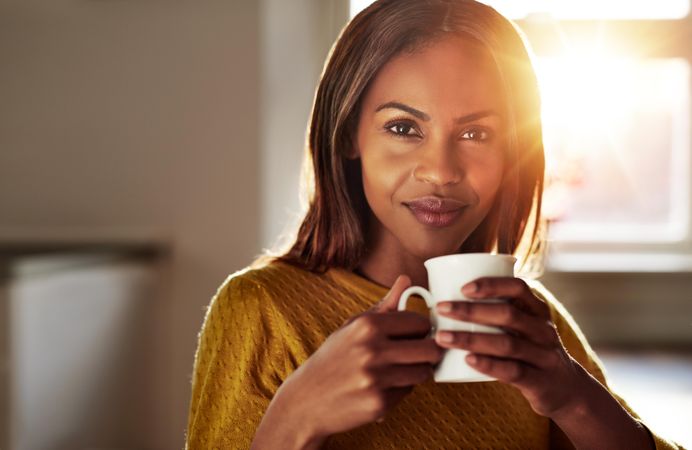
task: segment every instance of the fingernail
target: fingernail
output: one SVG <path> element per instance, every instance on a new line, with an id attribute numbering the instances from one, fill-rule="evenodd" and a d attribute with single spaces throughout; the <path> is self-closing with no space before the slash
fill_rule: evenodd
<path id="1" fill-rule="evenodd" d="M 437 306 L 437 308 L 438 312 L 447 313 L 451 312 L 452 311 L 452 307 L 451 303 L 439 303 Z"/>
<path id="2" fill-rule="evenodd" d="M 450 332 L 443 331 L 439 331 L 437 334 L 437 340 L 442 343 L 451 343 L 453 340 L 453 334 Z"/>
<path id="3" fill-rule="evenodd" d="M 475 282 L 471 282 L 462 287 L 462 291 L 464 291 L 466 293 L 474 293 L 478 291 L 478 284 Z"/>
<path id="4" fill-rule="evenodd" d="M 475 364 L 478 362 L 478 358 L 473 354 L 468 354 L 470 355 L 467 355 L 466 359 L 469 364 Z"/>

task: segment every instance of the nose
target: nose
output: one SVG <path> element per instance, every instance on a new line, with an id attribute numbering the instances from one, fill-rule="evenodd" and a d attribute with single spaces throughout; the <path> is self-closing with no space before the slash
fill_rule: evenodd
<path id="1" fill-rule="evenodd" d="M 430 142 L 425 147 L 420 149 L 419 157 L 414 168 L 413 175 L 416 180 L 441 186 L 455 184 L 459 183 L 463 177 L 463 170 L 452 145 L 446 142 Z"/>

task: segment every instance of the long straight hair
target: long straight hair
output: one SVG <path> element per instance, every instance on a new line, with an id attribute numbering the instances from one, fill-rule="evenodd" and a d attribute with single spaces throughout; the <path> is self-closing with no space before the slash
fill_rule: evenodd
<path id="1" fill-rule="evenodd" d="M 544 176 L 544 156 L 540 116 L 540 101 L 536 78 L 527 47 L 521 34 L 513 24 L 489 6 L 472 0 L 378 0 L 355 16 L 344 28 L 331 50 L 323 70 L 312 109 L 304 166 L 307 210 L 289 247 L 275 257 L 311 271 L 323 271 L 334 266 L 352 269 L 358 266 L 365 253 L 368 218 L 371 213 L 363 191 L 360 161 L 346 158 L 353 147 L 361 102 L 369 84 L 386 63 L 403 52 L 412 52 L 424 45 L 450 34 L 462 36 L 480 43 L 493 58 L 503 85 L 509 124 L 504 175 L 495 202 L 484 219 L 460 247 L 459 252 L 497 252 L 517 255 L 524 262 L 540 250 L 540 215 Z"/>

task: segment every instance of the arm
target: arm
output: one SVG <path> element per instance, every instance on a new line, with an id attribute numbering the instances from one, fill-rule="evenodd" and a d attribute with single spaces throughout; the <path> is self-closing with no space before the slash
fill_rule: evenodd
<path id="1" fill-rule="evenodd" d="M 270 404 L 258 428 L 251 446 L 251 450 L 289 449 L 300 450 L 317 450 L 321 448 L 326 438 L 318 436 L 316 432 L 310 427 L 311 421 L 302 420 L 296 409 L 296 403 L 288 400 L 278 392 Z"/>
<path id="2" fill-rule="evenodd" d="M 271 330 L 269 321 L 274 313 L 271 300 L 257 284 L 240 275 L 231 278 L 221 287 L 210 303 L 199 338 L 198 348 L 196 353 L 192 383 L 192 395 L 189 412 L 186 443 L 190 449 L 207 448 L 249 448 L 256 429 L 262 417 L 284 376 L 284 349 L 276 330 Z"/>
<path id="3" fill-rule="evenodd" d="M 590 438 L 583 435 L 585 429 L 597 430 L 604 426 L 597 423 L 589 423 L 599 416 L 603 418 L 601 424 L 609 424 L 606 430 L 601 430 L 602 433 L 622 436 L 627 435 L 631 436 L 644 434 L 647 448 L 659 450 L 677 450 L 683 447 L 652 432 L 626 402 L 610 388 L 603 365 L 570 313 L 552 295 L 541 283 L 534 281 L 531 284 L 534 293 L 551 306 L 551 315 L 563 342 L 571 355 L 590 376 L 587 380 L 585 389 L 589 394 L 583 398 L 587 401 L 580 405 L 575 405 L 570 414 L 565 411 L 563 415 L 555 418 L 551 424 L 551 447 L 564 448 L 579 448 L 580 434 L 586 439 Z M 565 443 L 566 434 L 573 444 Z M 620 446 L 625 448 L 622 440 Z"/>
<path id="4" fill-rule="evenodd" d="M 382 302 L 364 313 L 354 317 L 328 337 L 309 358 L 292 372 L 283 341 L 292 337 L 292 331 L 275 329 L 278 315 L 269 294 L 251 281 L 240 279 L 232 282 L 230 287 L 221 290 L 213 301 L 201 334 L 195 365 L 187 442 L 190 449 L 205 448 L 316 449 L 330 436 L 379 419 L 411 392 L 413 386 L 424 382 L 432 376 L 432 368 L 441 358 L 442 352 L 432 339 L 422 338 L 430 332 L 430 321 L 415 313 L 394 311 L 399 295 L 411 282 L 401 276 Z"/>
<path id="5" fill-rule="evenodd" d="M 576 449 L 613 449 L 624 448 L 634 450 L 638 449 L 655 450 L 656 446 L 648 430 L 628 413 L 603 385 L 582 368 L 584 373 L 581 378 L 584 382 L 581 387 L 573 387 L 581 392 L 579 402 L 557 411 L 550 417 L 566 435 Z"/>
<path id="6" fill-rule="evenodd" d="M 433 340 L 425 337 L 430 331 L 430 320 L 412 312 L 395 310 L 400 294 L 411 283 L 406 277 L 399 277 L 384 299 L 365 313 L 354 316 L 325 340 L 317 350 L 284 381 L 271 403 L 256 433 L 252 449 L 317 449 L 332 435 L 345 432 L 380 419 L 419 384 L 432 377 L 434 363 L 438 363 L 442 356 L 441 350 Z"/>

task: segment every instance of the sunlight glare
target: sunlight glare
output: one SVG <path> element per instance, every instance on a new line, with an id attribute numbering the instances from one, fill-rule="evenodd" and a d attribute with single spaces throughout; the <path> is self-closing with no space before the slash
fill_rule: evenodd
<path id="1" fill-rule="evenodd" d="M 490 5 L 511 19 L 522 19 L 533 15 L 565 20 L 594 19 L 654 19 L 680 19 L 685 17 L 689 14 L 690 4 L 689 0 L 612 0 L 608 1 L 600 0 L 526 0 L 522 1 L 512 0 L 479 0 Z"/>
<path id="2" fill-rule="evenodd" d="M 598 52 L 578 52 L 560 57 L 539 58 L 535 61 L 542 97 L 542 118 L 544 129 L 547 185 L 545 196 L 545 216 L 558 221 L 552 229 L 552 237 L 564 240 L 608 241 L 677 240 L 685 233 L 689 219 L 689 64 L 684 59 L 637 59 L 611 53 L 603 48 Z"/>

